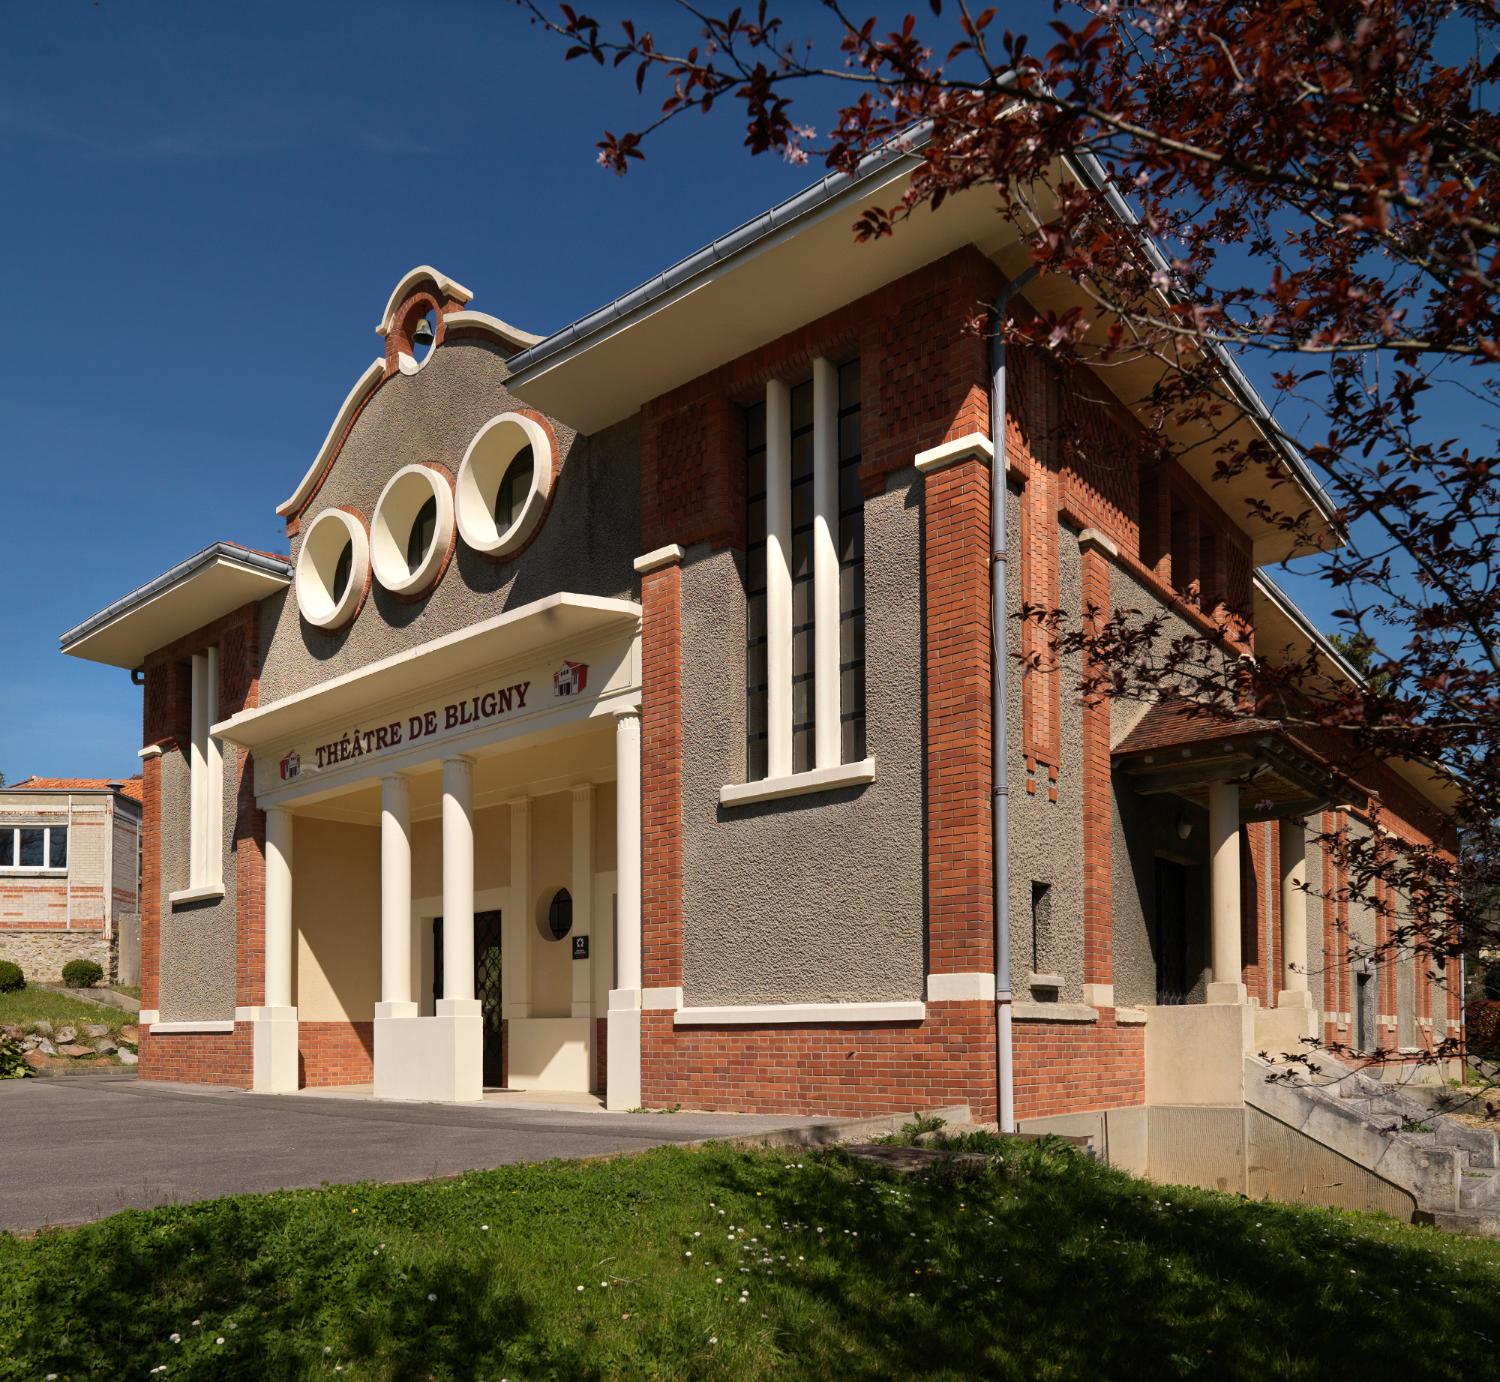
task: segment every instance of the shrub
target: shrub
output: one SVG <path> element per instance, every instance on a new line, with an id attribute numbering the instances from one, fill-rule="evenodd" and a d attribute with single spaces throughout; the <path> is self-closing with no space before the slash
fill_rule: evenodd
<path id="1" fill-rule="evenodd" d="M 100 965 L 93 961 L 84 959 L 74 959 L 65 965 L 62 972 L 63 981 L 67 987 L 80 988 L 94 987 L 103 977 L 103 971 Z"/>
<path id="2" fill-rule="evenodd" d="M 4 1034 L 0 1034 L 0 1080 L 12 1078 L 21 1078 L 29 1076 L 32 1072 L 25 1062 L 22 1050 L 19 1044 Z"/>
<path id="3" fill-rule="evenodd" d="M 24 974 L 20 966 L 10 961 L 0 960 L 0 993 L 13 992 L 24 989 L 26 983 Z"/>

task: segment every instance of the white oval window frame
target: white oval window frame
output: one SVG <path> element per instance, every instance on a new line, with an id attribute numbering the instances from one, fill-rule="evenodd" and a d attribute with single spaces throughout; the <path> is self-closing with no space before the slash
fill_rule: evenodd
<path id="1" fill-rule="evenodd" d="M 551 494 L 554 462 L 552 440 L 548 430 L 535 419 L 517 412 L 506 412 L 491 419 L 480 428 L 468 446 L 457 476 L 456 493 L 457 522 L 460 534 L 470 547 L 490 557 L 508 557 L 527 543 L 537 530 Z M 529 443 L 533 453 L 533 484 L 517 519 L 502 533 L 494 520 L 494 506 L 499 487 L 515 456 Z"/>
<path id="2" fill-rule="evenodd" d="M 417 462 L 403 467 L 390 477 L 377 502 L 370 538 L 371 560 L 376 579 L 391 593 L 407 596 L 423 593 L 435 584 L 447 560 L 454 530 L 454 505 L 451 485 L 444 473 Z M 433 538 L 423 561 L 415 570 L 406 567 L 406 546 L 413 520 L 429 496 L 436 498 L 436 519 Z"/>
<path id="3" fill-rule="evenodd" d="M 336 630 L 351 621 L 357 614 L 366 594 L 370 569 L 370 544 L 364 524 L 358 516 L 341 509 L 330 509 L 320 512 L 304 532 L 294 577 L 299 611 L 307 622 L 322 630 Z M 333 581 L 343 546 L 342 537 L 347 537 L 353 553 L 349 581 L 342 597 L 335 602 L 332 595 Z"/>

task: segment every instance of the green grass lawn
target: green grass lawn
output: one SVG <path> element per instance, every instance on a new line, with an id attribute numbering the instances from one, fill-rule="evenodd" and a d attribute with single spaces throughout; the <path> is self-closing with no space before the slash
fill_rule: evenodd
<path id="1" fill-rule="evenodd" d="M 22 1241 L 0 1235 L 0 1379 L 82 1378 L 317 1378 L 888 1377 L 1425 1379 L 1494 1377 L 1500 1369 L 1500 1247 L 1369 1217 L 1244 1202 L 1230 1196 L 1146 1185 L 1066 1151 L 1013 1145 L 1000 1164 L 971 1178 L 897 1178 L 835 1153 L 660 1150 L 618 1161 L 513 1167 L 429 1184 L 287 1192 L 114 1217 L 97 1225 Z"/>
<path id="2" fill-rule="evenodd" d="M 51 1022 L 55 1028 L 66 1024 L 81 1028 L 84 1023 L 102 1023 L 109 1027 L 112 1034 L 118 1032 L 119 1027 L 136 1023 L 136 1015 L 113 1008 L 78 1000 L 66 994 L 43 990 L 31 984 L 22 990 L 0 994 L 0 1025 L 18 1024 L 25 1027 L 42 1018 Z"/>

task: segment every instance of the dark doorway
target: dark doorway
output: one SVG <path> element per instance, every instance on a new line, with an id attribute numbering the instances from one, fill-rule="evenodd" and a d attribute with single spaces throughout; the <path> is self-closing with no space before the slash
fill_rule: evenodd
<path id="1" fill-rule="evenodd" d="M 502 1042 L 501 981 L 501 911 L 476 912 L 474 918 L 474 995 L 480 1001 L 483 1024 L 483 1084 L 499 1088 L 504 1082 Z M 433 922 L 434 950 L 433 979 L 433 1001 L 443 998 L 444 953 L 443 938 L 443 918 L 439 915 Z"/>
<path id="2" fill-rule="evenodd" d="M 1155 862 L 1155 912 L 1152 940 L 1155 970 L 1157 1004 L 1180 1005 L 1187 1003 L 1188 989 L 1187 922 L 1187 868 L 1171 860 L 1157 858 Z"/>

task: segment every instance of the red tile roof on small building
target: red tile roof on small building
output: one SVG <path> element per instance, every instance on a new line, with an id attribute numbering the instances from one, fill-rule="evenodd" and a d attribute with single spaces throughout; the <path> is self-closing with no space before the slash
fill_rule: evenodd
<path id="1" fill-rule="evenodd" d="M 1252 716 L 1227 720 L 1221 712 L 1178 700 L 1155 703 L 1114 749 L 1115 756 L 1123 756 L 1248 734 L 1275 732 L 1291 737 L 1283 726 L 1272 720 Z"/>
<path id="2" fill-rule="evenodd" d="M 54 791 L 101 791 L 109 789 L 112 783 L 119 783 L 120 794 L 139 802 L 143 802 L 143 781 L 141 773 L 126 779 L 82 778 L 49 778 L 34 776 L 13 784 L 7 784 L 4 790 L 11 791 L 39 790 Z"/>

